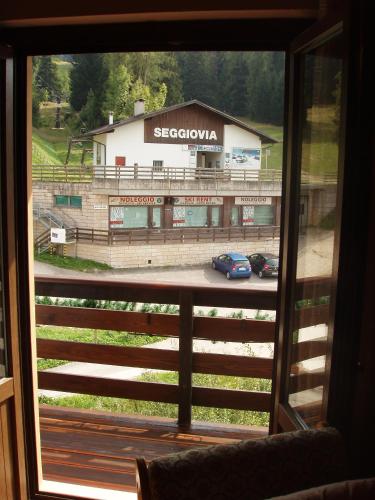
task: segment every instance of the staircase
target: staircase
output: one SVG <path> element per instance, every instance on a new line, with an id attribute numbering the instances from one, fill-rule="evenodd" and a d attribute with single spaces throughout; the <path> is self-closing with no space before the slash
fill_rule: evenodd
<path id="1" fill-rule="evenodd" d="M 49 249 L 51 243 L 50 238 L 51 228 L 55 227 L 64 228 L 66 229 L 66 241 L 69 242 L 75 240 L 75 228 L 76 224 L 74 220 L 69 217 L 70 221 L 67 222 L 65 214 L 64 215 L 64 219 L 50 210 L 39 206 L 33 206 L 33 217 L 44 226 L 48 228 L 37 236 L 34 241 L 34 245 L 39 254 L 44 252 Z"/>

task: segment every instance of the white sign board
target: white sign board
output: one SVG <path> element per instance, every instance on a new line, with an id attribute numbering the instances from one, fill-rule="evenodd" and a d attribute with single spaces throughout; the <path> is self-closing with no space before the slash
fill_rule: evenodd
<path id="1" fill-rule="evenodd" d="M 66 243 L 66 229 L 64 228 L 51 228 L 51 243 Z"/>
<path id="2" fill-rule="evenodd" d="M 232 155 L 231 160 L 232 164 L 242 167 L 250 167 L 259 169 L 261 160 L 261 149 L 251 149 L 239 147 L 235 147 L 237 148 L 232 148 Z"/>
<path id="3" fill-rule="evenodd" d="M 115 197 L 109 196 L 109 205 L 125 206 L 128 205 L 136 206 L 149 205 L 164 205 L 164 197 L 158 196 L 113 196 Z"/>
<path id="4" fill-rule="evenodd" d="M 235 197 L 235 205 L 271 205 L 272 203 L 272 198 L 270 197 L 261 197 L 245 196 L 241 196 L 239 197 Z"/>
<path id="5" fill-rule="evenodd" d="M 215 196 L 185 196 L 183 197 L 175 197 L 173 200 L 173 204 L 176 205 L 223 205 L 223 197 Z"/>

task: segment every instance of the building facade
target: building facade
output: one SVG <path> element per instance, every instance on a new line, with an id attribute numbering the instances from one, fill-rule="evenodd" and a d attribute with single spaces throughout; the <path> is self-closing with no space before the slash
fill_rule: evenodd
<path id="1" fill-rule="evenodd" d="M 278 251 L 281 202 L 281 172 L 261 169 L 262 147 L 277 141 L 238 120 L 198 101 L 192 101 L 150 113 L 144 113 L 144 101 L 136 101 L 133 117 L 114 124 L 112 113 L 107 125 L 91 131 L 75 140 L 93 140 L 93 167 L 80 166 L 80 172 L 90 172 L 82 182 L 77 182 L 76 173 L 69 176 L 68 166 L 63 183 L 56 178 L 39 179 L 34 171 L 33 197 L 36 216 L 35 235 L 45 231 L 46 210 L 61 227 L 76 228 L 76 247 L 70 246 L 68 252 L 106 262 L 117 267 L 150 265 L 173 265 L 187 243 L 191 246 L 189 263 L 205 263 L 212 255 L 235 249 L 247 253 L 259 251 Z M 153 245 L 143 256 L 139 248 L 135 261 L 128 246 L 135 244 Z M 92 248 L 85 248 L 85 236 L 91 231 Z M 161 250 L 160 243 L 175 246 L 167 252 Z M 185 245 L 182 249 L 175 245 Z"/>

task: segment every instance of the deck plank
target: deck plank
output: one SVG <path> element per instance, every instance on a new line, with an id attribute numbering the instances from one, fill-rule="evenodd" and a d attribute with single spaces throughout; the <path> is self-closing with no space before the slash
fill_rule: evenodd
<path id="1" fill-rule="evenodd" d="M 188 431 L 180 429 L 174 420 L 150 417 L 133 417 L 88 410 L 69 409 L 42 405 L 40 409 L 40 424 L 41 434 L 43 479 L 127 491 L 135 491 L 135 457 L 143 456 L 148 461 L 178 451 L 215 444 L 222 444 L 239 440 L 264 437 L 269 431 L 263 427 L 230 426 L 217 424 L 194 424 Z"/>

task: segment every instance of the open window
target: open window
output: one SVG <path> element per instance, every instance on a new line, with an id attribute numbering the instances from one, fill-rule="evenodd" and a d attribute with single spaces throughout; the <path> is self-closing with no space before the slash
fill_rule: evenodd
<path id="1" fill-rule="evenodd" d="M 332 386 L 329 371 L 334 352 L 331 347 L 335 345 L 334 331 L 337 314 L 335 307 L 339 260 L 342 189 L 342 128 L 345 114 L 342 104 L 347 73 L 343 63 L 346 53 L 341 44 L 341 24 L 324 29 L 319 38 L 309 35 L 302 44 L 296 44 L 289 53 L 289 113 L 287 142 L 288 146 L 284 188 L 285 202 L 282 212 L 283 258 L 278 322 L 280 339 L 274 378 L 275 385 L 273 432 L 330 421 L 329 409 Z M 22 331 L 24 391 L 24 410 L 31 423 L 27 426 L 28 453 L 31 495 L 36 498 L 40 495 L 40 487 L 37 481 L 36 446 L 35 430 L 33 426 L 35 407 L 31 386 L 31 374 L 32 346 L 29 341 L 31 333 L 33 285 L 28 282 L 29 271 L 27 257 L 30 253 L 31 244 L 24 238 L 18 238 L 18 265 L 19 301 L 14 294 L 15 303 L 22 304 L 19 315 Z M 157 38 L 145 25 L 127 27 L 126 34 L 114 26 L 112 34 L 117 49 L 134 47 L 134 40 L 146 40 L 147 49 L 158 49 L 178 43 L 181 47 L 196 48 L 194 25 L 183 24 L 177 35 L 169 25 L 164 26 L 163 34 L 157 30 Z M 250 23 L 253 31 L 244 23 L 223 23 L 227 30 L 228 46 L 223 39 L 223 25 L 210 26 L 205 23 L 199 46 L 203 48 L 249 48 L 253 42 L 243 38 L 250 33 L 254 44 L 258 49 L 263 46 L 264 24 Z M 320 271 L 307 274 L 299 253 L 306 241 L 311 242 L 317 234 L 321 235 L 327 230 L 328 279 Z M 180 303 L 184 327 L 179 333 L 184 337 L 183 352 L 179 362 L 183 365 L 191 364 L 192 297 L 187 291 L 164 292 L 166 297 Z M 26 56 L 38 52 L 48 36 L 41 41 L 36 34 L 28 47 L 15 35 L 13 42 L 18 48 L 16 89 L 19 107 L 26 106 Z M 27 206 L 30 189 L 30 178 L 28 184 L 20 182 L 14 187 L 8 186 L 17 203 L 17 234 L 26 234 L 28 216 L 30 225 L 31 213 Z M 75 50 L 82 44 L 82 50 L 97 51 L 107 48 L 96 42 L 94 36 L 82 37 L 82 33 L 94 33 L 87 27 L 82 31 L 68 30 L 63 33 L 56 50 L 62 52 L 73 43 Z M 269 28 L 282 25 L 284 29 L 264 44 L 268 48 L 286 49 L 289 41 L 312 22 L 306 19 L 297 25 L 291 22 L 288 35 L 282 22 L 270 23 Z M 16 160 L 18 180 L 22 177 L 27 158 L 26 126 L 21 112 L 17 117 L 16 135 L 18 151 Z M 204 391 L 192 391 L 190 377 L 181 381 L 182 404 L 179 416 L 181 422 L 186 424 L 190 419 L 189 409 L 194 397 L 196 402 L 203 399 Z M 218 292 L 214 299 L 196 292 L 195 298 L 199 301 L 206 300 L 210 303 L 245 304 L 249 297 L 244 293 L 237 296 Z M 234 207 L 223 207 L 229 224 L 237 227 L 242 212 Z M 199 175 L 225 175 L 216 164 L 204 165 Z M 275 297 L 265 294 L 263 299 L 258 302 L 259 308 L 273 308 Z M 102 292 L 99 286 L 86 286 L 79 292 L 89 297 Z M 213 227 L 221 216 L 216 206 L 210 206 Z M 162 224 L 160 214 L 154 210 L 146 216 L 158 225 Z M 329 168 L 326 162 L 314 163 L 315 153 L 321 153 L 331 161 Z M 39 292 L 53 289 L 50 283 L 39 281 Z M 321 133 L 324 128 L 330 140 L 321 148 Z M 175 394 L 166 390 L 163 397 L 167 400 L 174 400 Z M 72 292 L 63 280 L 58 284 L 67 294 Z M 319 329 L 319 334 L 308 337 L 307 328 Z M 318 214 L 311 213 L 314 202 L 321 209 Z M 133 296 L 150 295 L 149 291 L 136 291 Z M 170 215 L 174 208 L 173 200 L 167 199 Z M 55 52 L 54 41 L 44 51 Z M 194 161 L 203 153 L 197 150 L 191 157 Z M 318 358 L 316 368 L 309 366 L 310 360 Z M 263 407 L 265 398 L 257 398 L 258 407 Z M 301 393 L 313 390 L 317 398 L 309 400 L 311 393 Z M 126 168 L 115 169 L 115 175 Z M 239 405 L 234 397 L 231 404 Z M 215 403 L 224 395 L 218 394 Z M 326 81 L 326 69 L 330 75 Z M 8 262 L 9 270 L 14 263 Z M 158 387 L 159 395 L 164 390 Z M 137 50 L 146 48 L 142 44 Z M 140 172 L 132 165 L 133 171 Z M 88 388 L 91 382 L 86 380 Z"/>

